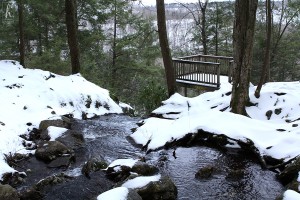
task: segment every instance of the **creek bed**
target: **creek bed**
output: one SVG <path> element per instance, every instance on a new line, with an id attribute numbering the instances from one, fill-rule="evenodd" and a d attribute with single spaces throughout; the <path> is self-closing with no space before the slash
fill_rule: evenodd
<path id="1" fill-rule="evenodd" d="M 91 179 L 88 179 L 81 174 L 80 170 L 84 162 L 91 158 L 101 158 L 105 160 L 109 163 L 117 159 L 132 158 L 134 159 L 145 158 L 147 162 L 155 165 L 159 167 L 161 173 L 170 176 L 178 188 L 178 200 L 198 199 L 274 199 L 282 193 L 283 189 L 282 185 L 275 179 L 275 173 L 266 170 L 262 170 L 260 166 L 249 157 L 239 153 L 230 153 L 222 152 L 212 148 L 207 147 L 197 146 L 187 148 L 183 147 L 177 147 L 176 149 L 162 150 L 152 152 L 146 155 L 138 146 L 132 144 L 128 137 L 131 133 L 131 129 L 137 127 L 136 123 L 141 119 L 122 115 L 107 115 L 91 120 L 76 120 L 72 125 L 72 129 L 80 131 L 84 134 L 86 146 L 76 153 L 76 162 L 65 171 L 61 169 L 48 169 L 41 162 L 39 167 L 36 160 L 31 162 L 35 164 L 35 168 L 29 164 L 24 165 L 25 168 L 34 168 L 38 173 L 33 173 L 28 175 L 27 180 L 20 188 L 30 186 L 30 184 L 51 174 L 56 174 L 62 172 L 74 176 L 74 178 L 63 184 L 59 184 L 47 190 L 47 193 L 44 199 L 73 199 L 93 199 L 103 190 L 109 188 L 112 183 L 108 182 L 107 188 L 103 185 L 99 188 L 102 183 L 97 182 L 97 178 L 102 179 L 104 178 L 103 174 L 94 174 Z M 215 170 L 210 178 L 200 179 L 194 177 L 199 169 L 206 166 L 213 166 Z M 165 161 L 160 161 L 163 156 Z"/>

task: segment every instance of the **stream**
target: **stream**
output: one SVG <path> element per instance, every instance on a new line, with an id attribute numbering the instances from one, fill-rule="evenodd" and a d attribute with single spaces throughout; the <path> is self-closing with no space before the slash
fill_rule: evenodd
<path id="1" fill-rule="evenodd" d="M 99 183 L 99 179 L 104 179 L 104 173 L 99 172 L 93 175 L 92 179 L 88 179 L 80 173 L 84 162 L 91 158 L 101 158 L 105 160 L 109 163 L 117 159 L 132 158 L 134 159 L 145 158 L 147 163 L 155 165 L 159 167 L 160 173 L 171 177 L 177 187 L 179 200 L 198 199 L 259 199 L 274 199 L 282 193 L 284 187 L 275 179 L 275 173 L 262 169 L 258 163 L 250 156 L 237 151 L 223 152 L 212 148 L 200 146 L 188 147 L 178 147 L 174 149 L 154 151 L 146 155 L 144 152 L 127 137 L 132 133 L 131 129 L 137 127 L 136 123 L 141 119 L 122 115 L 107 115 L 91 120 L 77 120 L 72 125 L 72 129 L 80 131 L 84 134 L 86 147 L 76 153 L 76 162 L 65 171 L 61 169 L 47 169 L 46 165 L 39 161 L 33 158 L 26 164 L 23 165 L 24 168 L 30 168 L 39 175 L 27 175 L 26 182 L 19 187 L 19 190 L 25 189 L 29 187 L 31 183 L 36 182 L 44 177 L 62 172 L 75 177 L 65 183 L 56 185 L 47 189 L 47 194 L 42 198 L 51 200 L 62 199 L 66 200 L 71 199 L 93 199 L 102 192 L 109 190 L 113 183 L 107 181 L 107 184 Z M 195 175 L 199 169 L 206 166 L 213 166 L 215 169 L 211 177 L 206 179 L 196 179 Z M 35 167 L 31 166 L 38 163 Z"/>

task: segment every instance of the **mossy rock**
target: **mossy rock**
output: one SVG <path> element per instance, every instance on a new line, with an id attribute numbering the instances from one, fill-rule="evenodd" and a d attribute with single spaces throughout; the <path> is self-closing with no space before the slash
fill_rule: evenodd
<path id="1" fill-rule="evenodd" d="M 0 184 L 0 199 L 3 200 L 18 200 L 20 199 L 18 194 L 17 190 L 12 187 L 11 186 L 6 184 L 7 185 L 4 185 Z"/>

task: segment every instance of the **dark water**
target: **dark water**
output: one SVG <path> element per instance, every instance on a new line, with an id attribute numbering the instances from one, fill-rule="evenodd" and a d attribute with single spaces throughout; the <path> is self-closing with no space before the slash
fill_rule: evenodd
<path id="1" fill-rule="evenodd" d="M 146 155 L 139 148 L 132 145 L 126 137 L 131 134 L 131 129 L 136 127 L 136 123 L 140 119 L 116 115 L 109 115 L 107 116 L 102 116 L 98 119 L 85 121 L 79 121 L 72 127 L 84 131 L 88 146 L 88 156 L 93 157 L 102 156 L 108 161 L 124 158 L 135 158 L 146 157 L 147 162 L 160 166 L 161 173 L 168 175 L 173 179 L 178 189 L 178 199 L 252 199 L 275 199 L 282 191 L 282 185 L 276 181 L 274 172 L 262 170 L 260 166 L 247 158 L 243 153 L 224 153 L 214 149 L 206 147 L 192 147 L 188 148 L 178 147 L 176 151 L 176 160 L 173 155 L 173 150 L 163 150 Z M 215 170 L 210 178 L 200 180 L 195 178 L 195 174 L 200 168 L 213 165 Z M 163 162 L 159 161 L 160 156 L 166 156 L 167 160 Z"/>
<path id="2" fill-rule="evenodd" d="M 137 127 L 136 123 L 141 119 L 120 115 L 108 115 L 106 116 L 101 116 L 97 119 L 83 121 L 79 120 L 72 125 L 72 129 L 78 130 L 84 133 L 86 143 L 86 147 L 76 152 L 76 162 L 65 172 L 60 169 L 49 169 L 44 163 L 37 161 L 34 157 L 24 165 L 24 169 L 30 168 L 37 173 L 28 174 L 26 181 L 19 189 L 26 189 L 32 184 L 45 177 L 63 172 L 67 174 L 76 177 L 66 182 L 46 189 L 45 200 L 62 199 L 66 200 L 70 199 L 74 200 L 93 199 L 103 192 L 110 189 L 115 184 L 105 179 L 105 173 L 101 171 L 93 174 L 89 180 L 81 174 L 81 168 L 85 162 L 90 158 L 100 158 L 104 159 L 109 163 L 117 159 L 131 158 L 138 159 L 142 157 L 146 157 L 146 162 L 156 165 L 160 168 L 160 173 L 171 177 L 178 189 L 178 200 L 203 199 L 247 199 L 251 200 L 274 199 L 282 192 L 283 188 L 280 183 L 275 180 L 275 173 L 262 170 L 260 166 L 254 162 L 242 153 L 226 153 L 207 147 L 192 147 L 188 148 L 178 147 L 175 152 L 176 160 L 173 154 L 174 149 L 156 151 L 146 155 L 138 146 L 132 144 L 128 137 L 132 133 L 131 129 Z M 213 166 L 215 170 L 210 178 L 206 179 L 196 179 L 195 175 L 198 170 L 206 166 Z M 164 161 L 160 160 L 164 157 Z"/>

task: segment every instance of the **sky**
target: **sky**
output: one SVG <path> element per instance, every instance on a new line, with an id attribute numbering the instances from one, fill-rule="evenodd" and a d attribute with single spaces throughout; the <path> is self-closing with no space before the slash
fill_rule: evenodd
<path id="1" fill-rule="evenodd" d="M 198 0 L 165 0 L 165 3 L 179 3 L 177 2 L 184 3 L 191 3 L 198 2 Z M 147 6 L 151 5 L 155 5 L 156 4 L 156 0 L 142 0 L 143 5 Z M 225 1 L 223 0 L 214 0 L 215 1 Z M 213 1 L 211 0 L 209 0 L 211 1 Z"/>
<path id="2" fill-rule="evenodd" d="M 221 88 L 217 91 L 205 93 L 193 98 L 184 97 L 177 93 L 161 103 L 163 104 L 152 112 L 162 116 L 162 118 L 151 117 L 144 120 L 143 124 L 130 136 L 137 144 L 146 145 L 148 150 L 155 150 L 170 142 L 181 138 L 188 134 L 203 130 L 216 135 L 223 134 L 232 139 L 227 147 L 240 148 L 235 140 L 244 141 L 251 140 L 261 156 L 266 155 L 287 161 L 299 155 L 300 151 L 300 82 L 274 82 L 265 84 L 262 89 L 260 99 L 254 98 L 254 92 L 257 86 L 251 85 L 249 89 L 250 99 L 255 106 L 247 107 L 247 112 L 250 117 L 246 117 L 229 112 L 229 107 L 231 96 L 231 84 L 227 82 L 228 77 L 221 77 Z M 73 114 L 75 118 L 81 119 L 83 111 L 90 117 L 112 113 L 122 113 L 121 107 L 110 98 L 109 91 L 98 86 L 88 81 L 79 74 L 63 76 L 46 71 L 35 69 L 25 69 L 16 61 L 0 61 L 0 174 L 0 180 L 4 173 L 17 171 L 4 162 L 4 154 L 15 153 L 35 153 L 35 150 L 27 150 L 22 144 L 31 145 L 32 141 L 24 141 L 19 135 L 27 134 L 34 128 L 38 128 L 40 121 L 47 119 L 57 119 L 66 114 Z M 126 199 L 128 188 L 139 188 L 152 181 L 157 181 L 161 178 L 159 174 L 151 177 L 139 177 L 123 184 L 121 188 L 99 196 L 97 200 L 111 200 L 111 194 L 121 194 L 114 199 Z M 67 129 L 49 127 L 48 131 L 52 140 L 63 134 Z M 111 166 L 118 166 L 123 163 L 132 167 L 136 160 L 131 159 L 112 161 Z M 300 199 L 300 193 L 287 190 L 284 200 Z M 270 113 L 269 118 L 265 113 Z M 296 180 L 300 183 L 300 177 Z"/>

